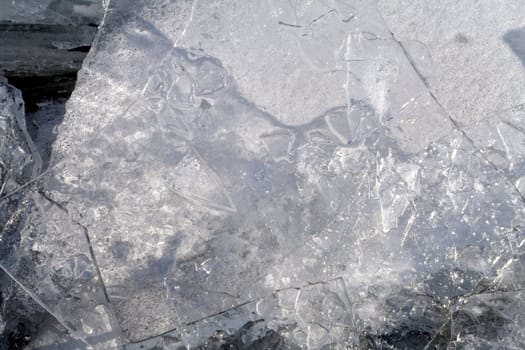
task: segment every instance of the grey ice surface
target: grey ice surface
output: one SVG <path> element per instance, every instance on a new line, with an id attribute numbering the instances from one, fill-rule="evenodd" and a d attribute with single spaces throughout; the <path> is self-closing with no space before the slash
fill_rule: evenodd
<path id="1" fill-rule="evenodd" d="M 19 186 L 39 173 L 41 166 L 40 157 L 26 129 L 26 122 L 24 116 L 24 104 L 19 90 L 7 84 L 6 80 L 0 77 L 0 197 L 4 200 L 0 201 L 0 226 L 1 230 L 0 243 L 0 294 L 0 349 L 5 349 L 8 334 L 15 330 L 19 322 L 29 319 L 36 323 L 43 317 L 44 312 L 18 285 L 5 274 L 8 257 L 12 255 L 17 245 L 17 233 L 18 227 L 24 215 L 24 210 L 19 208 L 25 204 L 23 191 L 19 191 Z M 18 263 L 16 257 L 13 262 Z"/>
<path id="2" fill-rule="evenodd" d="M 85 62 L 53 146 L 51 165 L 23 195 L 28 201 L 19 227 L 20 243 L 7 269 L 53 313 L 73 339 L 47 328 L 31 348 L 83 348 L 82 341 L 102 350 L 120 343 L 127 349 L 219 348 L 226 345 L 254 349 L 442 349 L 525 348 L 524 257 L 524 118 L 525 87 L 521 35 L 525 5 L 518 0 L 499 7 L 489 1 L 437 2 L 431 5 L 418 1 L 247 1 L 147 1 L 111 0 L 93 47 Z M 33 272 L 21 277 L 20 265 Z"/>
<path id="3" fill-rule="evenodd" d="M 523 70 L 524 50 L 524 22 L 522 16 L 524 5 L 522 1 L 507 1 L 500 6 L 495 6 L 491 1 L 467 1 L 459 3 L 449 0 L 434 2 L 419 0 L 378 0 L 378 6 L 387 24 L 397 39 L 412 46 L 426 48 L 414 50 L 416 59 L 425 55 L 432 57 L 433 75 L 430 79 L 432 89 L 446 110 L 462 124 L 466 125 L 475 122 L 525 102 L 525 75 Z"/>
<path id="4" fill-rule="evenodd" d="M 51 200 L 41 189 L 44 163 L 39 151 L 45 149 L 37 135 L 35 143 L 29 134 L 24 113 L 24 104 L 20 92 L 2 79 L 0 83 L 0 210 L 1 229 L 0 244 L 0 258 L 2 305 L 0 316 L 0 347 L 5 346 L 4 341 L 13 330 L 17 322 L 32 324 L 45 323 L 45 314 L 54 317 L 64 331 L 68 331 L 79 343 L 87 343 L 86 338 L 95 337 L 102 348 L 115 345 L 118 334 L 113 331 L 111 309 L 96 267 L 85 229 L 70 216 L 66 209 Z"/>
<path id="5" fill-rule="evenodd" d="M 6 80 L 0 77 L 0 197 L 4 197 L 8 193 L 17 190 L 20 184 L 24 182 L 32 174 L 34 163 L 23 130 L 25 130 L 25 121 L 23 111 L 23 102 L 20 92 L 7 84 Z M 16 211 L 21 202 L 21 194 L 0 201 L 0 225 L 2 232 L 0 243 L 0 255 L 5 256 L 12 249 L 13 241 L 9 239 L 8 231 L 16 231 L 17 219 Z M 25 310 L 17 311 L 7 305 L 15 303 L 16 291 L 12 288 L 8 290 L 7 285 L 12 283 L 2 274 L 0 278 L 0 287 L 2 291 L 0 319 L 0 336 L 4 336 L 4 331 L 9 328 L 8 319 L 11 312 L 18 318 Z M 0 347 L 4 344 L 1 340 Z"/>

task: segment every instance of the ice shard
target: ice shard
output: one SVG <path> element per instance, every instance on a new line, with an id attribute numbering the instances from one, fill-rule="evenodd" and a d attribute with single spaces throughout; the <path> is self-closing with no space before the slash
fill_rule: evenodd
<path id="1" fill-rule="evenodd" d="M 54 202 L 41 191 L 42 163 L 37 149 L 27 131 L 24 113 L 24 103 L 18 90 L 2 80 L 0 86 L 1 113 L 0 118 L 0 161 L 1 169 L 0 194 L 1 246 L 0 267 L 2 275 L 2 336 L 7 338 L 16 317 L 24 316 L 36 322 L 46 313 L 53 317 L 74 337 L 86 345 L 90 342 L 89 337 L 96 337 L 107 332 L 112 336 L 97 339 L 97 343 L 108 345 L 117 344 L 118 332 L 113 332 L 111 306 L 107 304 L 104 288 L 100 279 L 85 230 L 59 203 Z M 19 301 L 23 293 L 28 300 Z"/>
<path id="2" fill-rule="evenodd" d="M 33 273 L 54 278 L 24 279 L 21 283 L 41 292 L 39 298 L 75 336 L 100 349 L 120 345 L 128 349 L 233 348 L 318 349 L 415 349 L 523 347 L 525 343 L 522 290 L 525 279 L 523 267 L 524 232 L 523 109 L 520 104 L 490 114 L 488 104 L 457 106 L 467 83 L 435 73 L 434 60 L 448 56 L 431 45 L 400 38 L 395 16 L 383 18 L 383 12 L 405 9 L 374 1 L 174 1 L 154 2 L 111 0 L 92 49 L 83 66 L 53 148 L 53 161 L 35 189 L 28 189 L 27 224 L 21 225 L 21 242 L 37 250 L 45 263 L 31 264 Z M 59 292 L 66 287 L 75 291 L 72 301 Z M 508 28 L 501 29 L 499 46 L 505 47 L 504 35 Z M 518 58 L 511 69 L 523 69 Z M 481 108 L 488 117 L 478 118 Z M 457 35 L 457 45 L 466 40 Z M 58 254 L 50 254 L 64 243 Z"/>

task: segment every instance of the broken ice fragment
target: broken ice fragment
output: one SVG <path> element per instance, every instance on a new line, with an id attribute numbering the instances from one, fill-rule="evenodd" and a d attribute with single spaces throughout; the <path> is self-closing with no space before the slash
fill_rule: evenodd
<path id="1" fill-rule="evenodd" d="M 263 140 L 265 146 L 268 150 L 272 157 L 277 161 L 284 160 L 290 162 L 290 155 L 294 137 L 286 132 L 278 132 L 276 133 L 261 135 L 261 139 Z"/>
<path id="2" fill-rule="evenodd" d="M 190 150 L 180 162 L 173 168 L 164 170 L 164 177 L 170 189 L 184 198 L 206 207 L 214 210 L 235 212 L 236 210 L 232 200 L 216 174 L 206 165 L 204 161 L 194 150 Z"/>
<path id="3" fill-rule="evenodd" d="M 186 346 L 246 344 L 281 342 L 301 347 L 354 346 L 366 343 L 386 347 L 424 347 L 447 321 L 447 305 L 500 276 L 501 286 L 513 286 L 512 273 L 519 271 L 512 257 L 523 250 L 521 230 L 525 214 L 518 194 L 501 169 L 486 161 L 477 140 L 473 144 L 450 118 L 381 19 L 372 2 L 301 3 L 285 1 L 227 1 L 210 5 L 200 1 L 134 5 L 117 0 L 110 11 L 68 112 L 56 149 L 67 156 L 51 170 L 44 184 L 53 198 L 62 198 L 73 217 L 88 230 L 91 245 L 117 317 L 128 342 L 138 342 L 167 331 L 170 335 L 140 343 L 145 346 Z M 59 225 L 60 218 L 44 217 L 47 226 Z M 111 109 L 102 101 L 117 100 Z"/>

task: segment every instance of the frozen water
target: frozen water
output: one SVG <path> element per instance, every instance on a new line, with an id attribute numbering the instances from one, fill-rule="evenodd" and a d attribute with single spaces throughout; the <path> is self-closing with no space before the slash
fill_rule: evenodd
<path id="1" fill-rule="evenodd" d="M 19 279 L 75 336 L 103 349 L 120 342 L 130 349 L 218 348 L 226 344 L 240 348 L 319 348 L 404 349 L 460 347 L 467 348 L 495 347 L 518 348 L 525 346 L 523 308 L 524 190 L 522 105 L 495 111 L 495 103 L 451 109 L 459 102 L 442 96 L 463 99 L 464 81 L 435 73 L 436 48 L 421 41 L 398 41 L 397 32 L 385 23 L 374 1 L 203 1 L 149 2 L 112 0 L 93 48 L 84 65 L 54 146 L 52 167 L 39 178 L 38 192 L 28 189 L 27 219 L 20 225 L 21 252 L 38 251 L 43 263 L 29 265 L 38 278 Z M 504 36 L 509 28 L 498 28 L 500 45 L 509 51 Z M 67 301 L 64 283 L 77 293 Z M 523 88 L 511 96 L 511 104 L 518 100 Z M 516 57 L 512 69 L 524 68 Z M 82 289 L 72 288 L 81 279 Z"/>
<path id="2" fill-rule="evenodd" d="M 18 183 L 22 183 L 25 179 L 37 176 L 41 169 L 41 160 L 34 144 L 26 129 L 26 123 L 24 115 L 24 103 L 20 91 L 8 84 L 4 78 L 0 77 L 0 99 L 1 103 L 0 108 L 0 131 L 1 135 L 0 144 L 0 173 L 1 185 L 0 196 L 5 195 L 8 191 L 13 190 L 12 186 Z"/>
<path id="3" fill-rule="evenodd" d="M 25 131 L 25 123 L 21 93 L 13 87 L 7 84 L 6 80 L 0 77 L 0 199 L 18 189 L 19 185 L 33 175 L 38 170 L 33 161 Z M 0 318 L 0 337 L 4 338 L 11 329 L 10 318 L 18 318 L 32 307 L 17 305 L 17 294 L 14 288 L 8 289 L 8 283 L 2 271 L 0 278 L 0 284 L 2 296 L 0 303 L 1 307 Z M 1 229 L 0 250 L 2 257 L 8 254 L 15 242 L 6 232 L 15 231 L 18 219 L 15 211 L 21 202 L 22 195 L 15 195 L 0 201 L 0 225 Z M 0 347 L 5 346 L 5 341 L 0 338 Z"/>
<path id="4" fill-rule="evenodd" d="M 518 54 L 523 46 L 522 34 L 523 20 L 515 13 L 523 13 L 525 6 L 522 1 L 510 1 L 504 6 L 494 6 L 490 0 L 457 2 L 450 0 L 442 1 L 438 3 L 421 0 L 378 0 L 378 6 L 387 24 L 397 39 L 405 43 L 417 43 L 425 46 L 431 57 L 439 79 L 435 79 L 432 88 L 439 100 L 450 114 L 461 123 L 466 125 L 484 118 L 497 111 L 523 103 L 525 99 L 525 77 L 520 60 L 524 58 Z M 411 55 L 417 62 L 421 56 L 415 51 Z"/>
<path id="5" fill-rule="evenodd" d="M 42 160 L 26 128 L 24 112 L 24 104 L 19 91 L 2 80 L 0 84 L 0 134 L 0 176 L 0 219 L 2 229 L 0 239 L 0 264 L 3 280 L 10 280 L 12 287 L 7 287 L 2 283 L 2 316 L 7 315 L 6 320 L 0 319 L 4 338 L 10 332 L 14 317 L 24 316 L 37 322 L 43 309 L 54 317 L 73 335 L 85 343 L 89 343 L 88 337 L 96 337 L 103 333 L 112 333 L 107 342 L 96 340 L 101 344 L 114 344 L 118 334 L 112 332 L 110 321 L 111 315 L 100 279 L 89 246 L 88 238 L 84 233 L 84 228 L 73 220 L 61 205 L 50 200 L 39 188 L 27 185 L 38 181 L 41 176 Z M 19 291 L 24 292 L 31 301 L 19 302 Z"/>

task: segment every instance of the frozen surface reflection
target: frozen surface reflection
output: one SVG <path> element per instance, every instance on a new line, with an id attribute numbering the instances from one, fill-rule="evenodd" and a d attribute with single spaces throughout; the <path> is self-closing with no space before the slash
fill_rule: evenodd
<path id="1" fill-rule="evenodd" d="M 55 143 L 51 167 L 42 173 L 35 166 L 31 184 L 3 195 L 1 205 L 20 198 L 17 240 L 2 258 L 3 270 L 62 324 L 76 340 L 43 332 L 32 348 L 93 346 L 102 350 L 124 344 L 126 349 L 230 348 L 273 349 L 443 349 L 517 348 L 525 347 L 523 287 L 524 218 L 523 107 L 515 106 L 467 124 L 441 105 L 428 47 L 421 43 L 397 41 L 373 1 L 168 1 L 151 4 L 140 1 L 112 0 L 93 48 L 85 62 Z"/>

